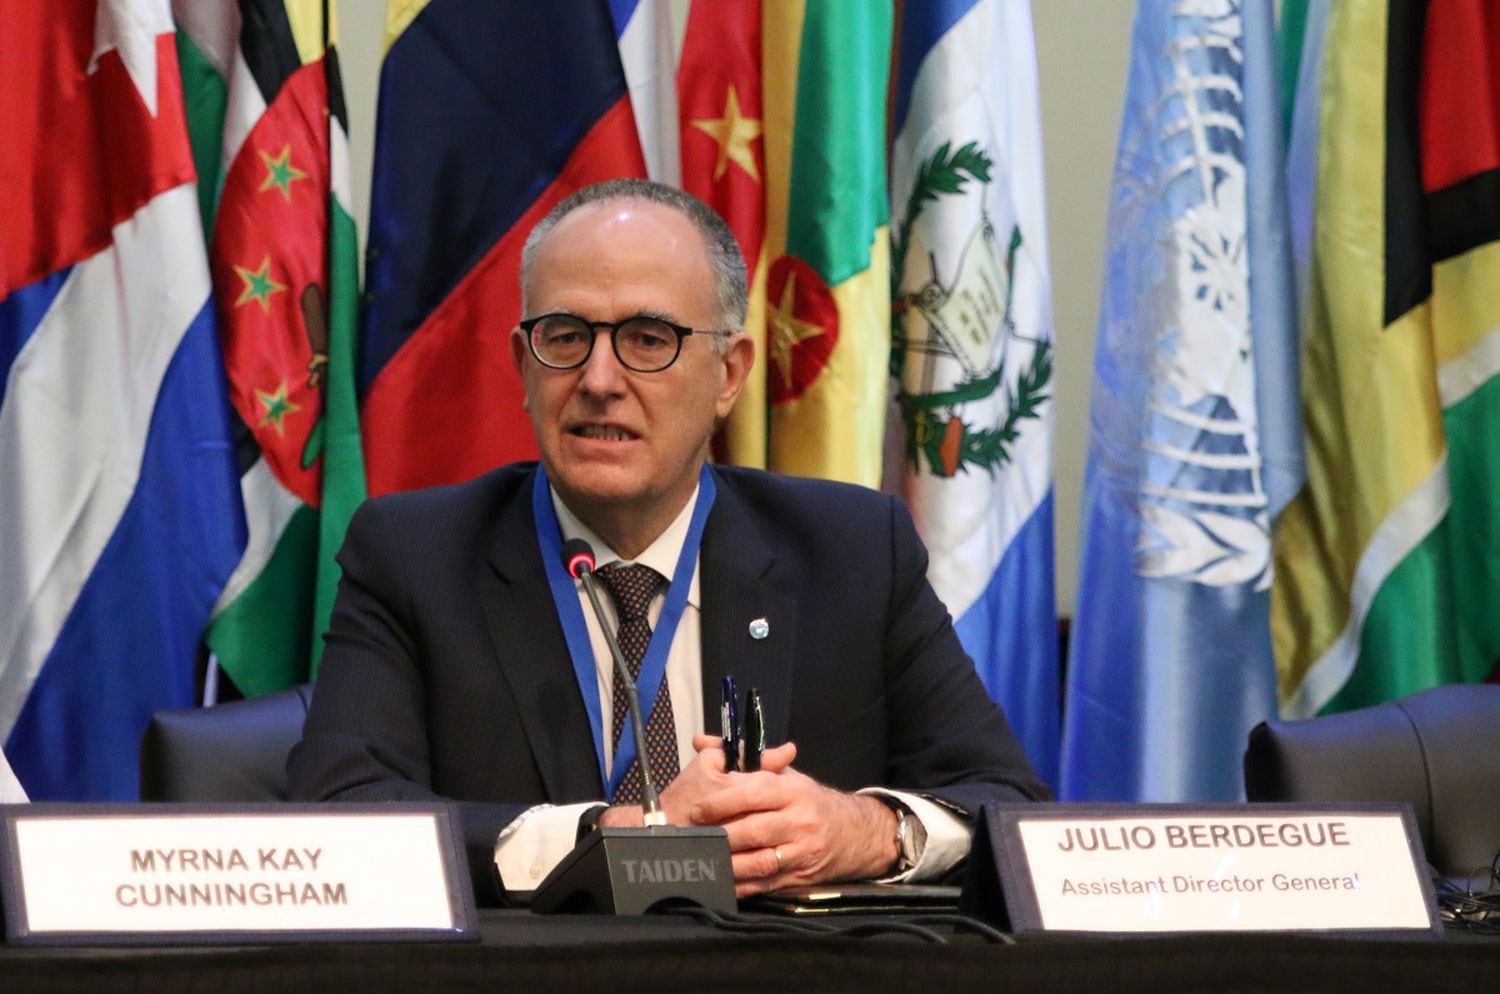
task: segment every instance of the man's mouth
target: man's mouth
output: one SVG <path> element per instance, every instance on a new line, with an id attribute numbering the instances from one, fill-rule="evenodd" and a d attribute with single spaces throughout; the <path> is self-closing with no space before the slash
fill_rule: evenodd
<path id="1" fill-rule="evenodd" d="M 615 441 L 627 441 L 635 439 L 635 435 L 619 427 L 610 425 L 582 425 L 571 428 L 570 433 L 579 437 L 598 440 Z"/>

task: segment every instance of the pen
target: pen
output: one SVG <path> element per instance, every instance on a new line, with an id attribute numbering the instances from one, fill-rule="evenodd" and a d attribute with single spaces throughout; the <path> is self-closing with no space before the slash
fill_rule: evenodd
<path id="1" fill-rule="evenodd" d="M 765 721 L 761 696 L 757 688 L 752 688 L 748 691 L 746 707 L 747 713 L 745 723 L 744 766 L 746 772 L 759 771 L 766 740 Z"/>
<path id="2" fill-rule="evenodd" d="M 720 724 L 725 767 L 725 772 L 735 772 L 738 768 L 740 738 L 738 730 L 738 719 L 734 678 L 726 675 L 722 680 L 722 693 L 720 715 Z"/>

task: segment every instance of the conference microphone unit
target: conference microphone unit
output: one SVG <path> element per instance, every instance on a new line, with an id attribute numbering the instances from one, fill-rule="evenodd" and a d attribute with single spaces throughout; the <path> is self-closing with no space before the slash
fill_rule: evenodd
<path id="1" fill-rule="evenodd" d="M 676 827 L 666 824 L 644 742 L 644 722 L 635 683 L 602 606 L 594 579 L 595 556 L 588 542 L 574 538 L 563 544 L 562 561 L 569 574 L 580 581 L 607 643 L 616 672 L 625 688 L 642 781 L 643 828 L 597 827 L 588 833 L 539 885 L 532 898 L 531 910 L 542 913 L 642 914 L 661 904 L 690 903 L 723 912 L 736 911 L 733 872 L 726 830 L 711 826 Z"/>

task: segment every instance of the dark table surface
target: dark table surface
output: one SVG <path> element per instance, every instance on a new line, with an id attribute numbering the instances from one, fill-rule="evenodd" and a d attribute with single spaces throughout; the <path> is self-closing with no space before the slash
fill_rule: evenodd
<path id="1" fill-rule="evenodd" d="M 1140 937 L 1025 935 L 1009 946 L 941 928 L 949 942 L 938 946 L 903 934 L 866 937 L 728 933 L 677 917 L 544 917 L 521 911 L 482 911 L 480 943 L 319 943 L 250 947 L 0 947 L 0 994 L 34 991 L 232 994 L 239 991 L 303 991 L 314 992 L 537 991 L 543 994 L 581 994 L 588 991 L 886 991 L 1022 991 L 1033 994 L 1067 991 L 1198 991 L 1225 994 L 1242 991 L 1326 991 L 1349 994 L 1401 991 L 1500 991 L 1500 938 L 1454 933 L 1405 938 L 1295 934 L 1228 934 Z"/>

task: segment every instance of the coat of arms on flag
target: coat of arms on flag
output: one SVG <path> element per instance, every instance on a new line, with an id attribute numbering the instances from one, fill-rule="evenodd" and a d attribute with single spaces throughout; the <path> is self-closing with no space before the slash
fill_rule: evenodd
<path id="1" fill-rule="evenodd" d="M 900 403 L 908 458 L 941 478 L 977 467 L 993 473 L 1008 462 L 1023 420 L 1040 418 L 1052 376 L 1050 341 L 1018 335 L 1011 312 L 1014 266 L 1023 237 L 1018 224 L 1001 233 L 984 207 L 993 164 L 990 154 L 972 140 L 955 150 L 946 142 L 921 163 L 893 249 L 893 272 L 897 275 L 893 311 L 893 355 L 912 357 L 892 371 L 903 379 Z M 970 227 L 945 282 L 931 244 L 935 233 L 965 225 Z M 994 395 L 1004 385 L 1004 411 L 980 412 L 978 404 Z M 970 183 L 979 184 L 977 195 L 965 195 Z M 1024 356 L 1027 364 L 1017 375 L 1017 359 Z"/>

